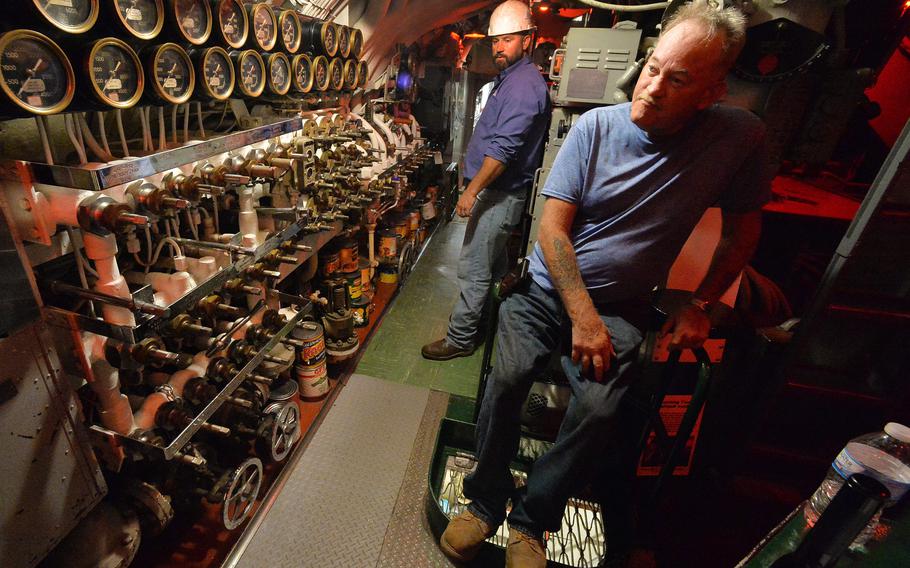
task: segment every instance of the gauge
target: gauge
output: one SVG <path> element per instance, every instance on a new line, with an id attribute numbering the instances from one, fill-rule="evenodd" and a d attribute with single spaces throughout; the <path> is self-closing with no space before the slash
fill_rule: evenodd
<path id="1" fill-rule="evenodd" d="M 309 56 L 304 54 L 300 54 L 295 56 L 292 63 L 293 75 L 293 85 L 295 90 L 304 93 L 310 92 L 314 83 L 312 68 L 312 62 Z"/>
<path id="2" fill-rule="evenodd" d="M 296 10 L 283 10 L 280 15 L 279 21 L 281 44 L 284 50 L 291 54 L 298 52 L 301 45 L 301 23 Z"/>
<path id="3" fill-rule="evenodd" d="M 157 98 L 169 104 L 180 104 L 186 102 L 192 95 L 195 83 L 195 75 L 191 61 L 185 50 L 172 42 L 152 47 L 150 63 L 147 69 L 149 81 Z"/>
<path id="4" fill-rule="evenodd" d="M 197 83 L 196 94 L 197 98 L 212 99 L 223 101 L 228 99 L 232 94 L 235 83 L 234 67 L 227 52 L 223 48 L 217 47 L 192 50 L 190 55 L 196 66 L 196 73 L 199 78 Z"/>
<path id="5" fill-rule="evenodd" d="M 357 73 L 358 77 L 356 86 L 359 88 L 364 88 L 367 84 L 369 72 L 367 62 L 362 60 L 357 62 Z"/>
<path id="6" fill-rule="evenodd" d="M 332 58 L 328 69 L 330 81 L 330 88 L 333 90 L 341 90 L 344 86 L 343 63 L 341 59 L 337 58 Z"/>
<path id="7" fill-rule="evenodd" d="M 286 95 L 290 89 L 292 80 L 290 61 L 284 53 L 278 52 L 271 54 L 263 54 L 267 57 L 268 79 L 267 85 L 271 93 L 279 95 Z"/>
<path id="8" fill-rule="evenodd" d="M 317 90 L 324 91 L 329 88 L 329 61 L 325 56 L 319 55 L 312 59 L 312 71 L 314 79 L 314 84 Z"/>
<path id="9" fill-rule="evenodd" d="M 322 28 L 322 33 L 321 37 L 323 50 L 326 56 L 330 57 L 334 57 L 338 50 L 338 26 L 331 22 L 325 22 L 325 24 Z"/>
<path id="10" fill-rule="evenodd" d="M 246 42 L 248 35 L 249 22 L 246 10 L 241 1 L 242 0 L 218 0 L 216 6 L 218 41 L 227 46 L 236 49 L 241 49 Z"/>
<path id="11" fill-rule="evenodd" d="M 357 59 L 359 59 L 362 53 L 363 47 L 363 35 L 360 29 L 355 28 L 351 28 L 350 34 L 351 36 L 350 42 L 351 44 L 350 57 Z"/>
<path id="12" fill-rule="evenodd" d="M 357 86 L 358 78 L 358 70 L 357 68 L 358 62 L 352 59 L 344 60 L 343 67 L 343 89 L 353 89 Z"/>
<path id="13" fill-rule="evenodd" d="M 252 43 L 251 47 L 266 51 L 270 51 L 276 46 L 278 31 L 277 19 L 270 5 L 265 3 L 257 3 L 250 6 L 250 20 Z"/>
<path id="14" fill-rule="evenodd" d="M 135 105 L 141 97 L 144 87 L 144 80 L 142 68 L 139 58 L 130 46 L 118 38 L 104 38 L 96 41 L 91 47 L 84 62 L 95 98 L 105 105 L 115 108 L 129 108 Z"/>
<path id="15" fill-rule="evenodd" d="M 114 4 L 115 12 L 121 25 L 131 34 L 139 39 L 147 40 L 152 39 L 158 35 L 163 27 L 164 21 L 164 15 L 163 0 L 109 0 Z"/>
<path id="16" fill-rule="evenodd" d="M 266 76 L 265 65 L 260 55 L 255 50 L 246 50 L 241 52 L 235 51 L 231 53 L 231 57 L 234 62 L 237 79 L 237 87 L 245 97 L 257 97 L 261 95 L 265 86 Z"/>
<path id="17" fill-rule="evenodd" d="M 208 0 L 168 0 L 169 15 L 174 21 L 181 41 L 185 41 L 195 45 L 201 45 L 205 43 L 211 34 L 212 26 L 212 14 Z"/>
<path id="18" fill-rule="evenodd" d="M 67 33 L 78 34 L 83 33 L 92 28 L 98 18 L 99 10 L 99 0 L 31 0 L 32 6 L 45 20 L 56 28 Z"/>
<path id="19" fill-rule="evenodd" d="M 303 23 L 301 27 L 302 31 L 302 46 L 312 53 L 321 53 L 331 57 L 335 55 L 337 51 L 337 26 L 332 22 L 317 20 L 310 20 Z"/>
<path id="20" fill-rule="evenodd" d="M 72 100 L 75 89 L 75 77 L 67 56 L 52 40 L 42 34 L 28 30 L 16 30 L 0 35 L 0 85 L 7 99 L 19 108 L 31 113 L 45 115 L 63 111 Z"/>
<path id="21" fill-rule="evenodd" d="M 337 28 L 337 42 L 338 46 L 337 53 L 339 57 L 345 58 L 349 57 L 351 49 L 351 43 L 350 28 L 340 24 Z"/>

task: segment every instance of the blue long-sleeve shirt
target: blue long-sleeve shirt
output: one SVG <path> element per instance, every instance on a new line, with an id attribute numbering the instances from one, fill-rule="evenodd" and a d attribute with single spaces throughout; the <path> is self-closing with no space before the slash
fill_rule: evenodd
<path id="1" fill-rule="evenodd" d="M 492 184 L 496 189 L 510 191 L 523 191 L 530 186 L 536 169 L 540 164 L 550 113 L 550 103 L 546 84 L 537 67 L 526 56 L 501 72 L 494 81 L 494 87 L 472 135 L 464 161 L 464 178 L 471 179 L 477 174 L 486 155 L 506 165 L 506 169 Z"/>

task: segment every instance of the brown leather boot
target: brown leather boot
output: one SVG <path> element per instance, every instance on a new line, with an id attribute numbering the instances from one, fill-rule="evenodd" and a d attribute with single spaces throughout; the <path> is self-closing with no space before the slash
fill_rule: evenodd
<path id="1" fill-rule="evenodd" d="M 516 529 L 510 528 L 508 542 L 506 552 L 506 568 L 546 568 L 547 564 L 546 555 L 546 548 L 542 540 L 526 534 Z"/>
<path id="2" fill-rule="evenodd" d="M 464 349 L 448 344 L 445 338 L 422 346 L 421 352 L 423 357 L 430 360 L 444 361 L 459 357 L 471 356 L 474 352 L 476 348 Z"/>
<path id="3" fill-rule="evenodd" d="M 495 534 L 497 527 L 492 527 L 467 509 L 451 519 L 440 539 L 440 547 L 446 556 L 459 562 L 468 562 L 476 556 L 485 540 Z"/>

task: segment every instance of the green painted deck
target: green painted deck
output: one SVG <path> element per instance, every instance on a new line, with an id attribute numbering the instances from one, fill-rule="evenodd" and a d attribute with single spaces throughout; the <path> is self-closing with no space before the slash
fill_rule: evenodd
<path id="1" fill-rule="evenodd" d="M 357 373 L 399 383 L 421 386 L 473 399 L 476 395 L 483 349 L 479 349 L 471 356 L 440 362 L 426 360 L 419 354 L 423 344 L 445 337 L 449 315 L 458 295 L 456 268 L 466 225 L 464 220 L 457 218 L 447 225 L 441 226 L 427 245 L 421 258 L 391 304 L 369 342 L 366 350 L 356 369 Z"/>

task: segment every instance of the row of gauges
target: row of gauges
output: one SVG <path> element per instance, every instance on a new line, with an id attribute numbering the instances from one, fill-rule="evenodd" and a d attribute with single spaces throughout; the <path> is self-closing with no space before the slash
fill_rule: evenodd
<path id="1" fill-rule="evenodd" d="M 225 100 L 232 96 L 255 98 L 263 94 L 280 95 L 318 91 L 352 89 L 364 86 L 367 80 L 367 67 L 364 61 L 297 54 L 290 57 L 282 52 L 260 53 L 253 49 L 228 51 L 218 46 L 185 49 L 174 42 L 145 47 L 137 53 L 125 42 L 116 38 L 104 38 L 93 41 L 83 49 L 78 79 L 66 54 L 53 40 L 33 30 L 14 30 L 0 36 L 0 88 L 5 96 L 4 105 L 7 116 L 28 113 L 45 115 L 60 112 L 68 106 L 78 91 L 83 107 L 98 108 L 129 108 L 136 104 L 144 94 L 157 104 L 181 104 L 191 99 Z"/>
<path id="2" fill-rule="evenodd" d="M 245 3 L 240 0 L 24 0 L 25 10 L 13 10 L 12 19 L 19 27 L 40 29 L 52 36 L 87 33 L 101 21 L 106 35 L 149 41 L 160 35 L 175 42 L 199 46 L 210 43 L 230 49 L 252 49 L 269 52 L 276 48 L 292 55 L 298 53 L 322 54 L 328 57 L 359 58 L 363 47 L 363 34 L 357 29 L 303 16 L 293 9 L 274 10 L 268 2 Z"/>

